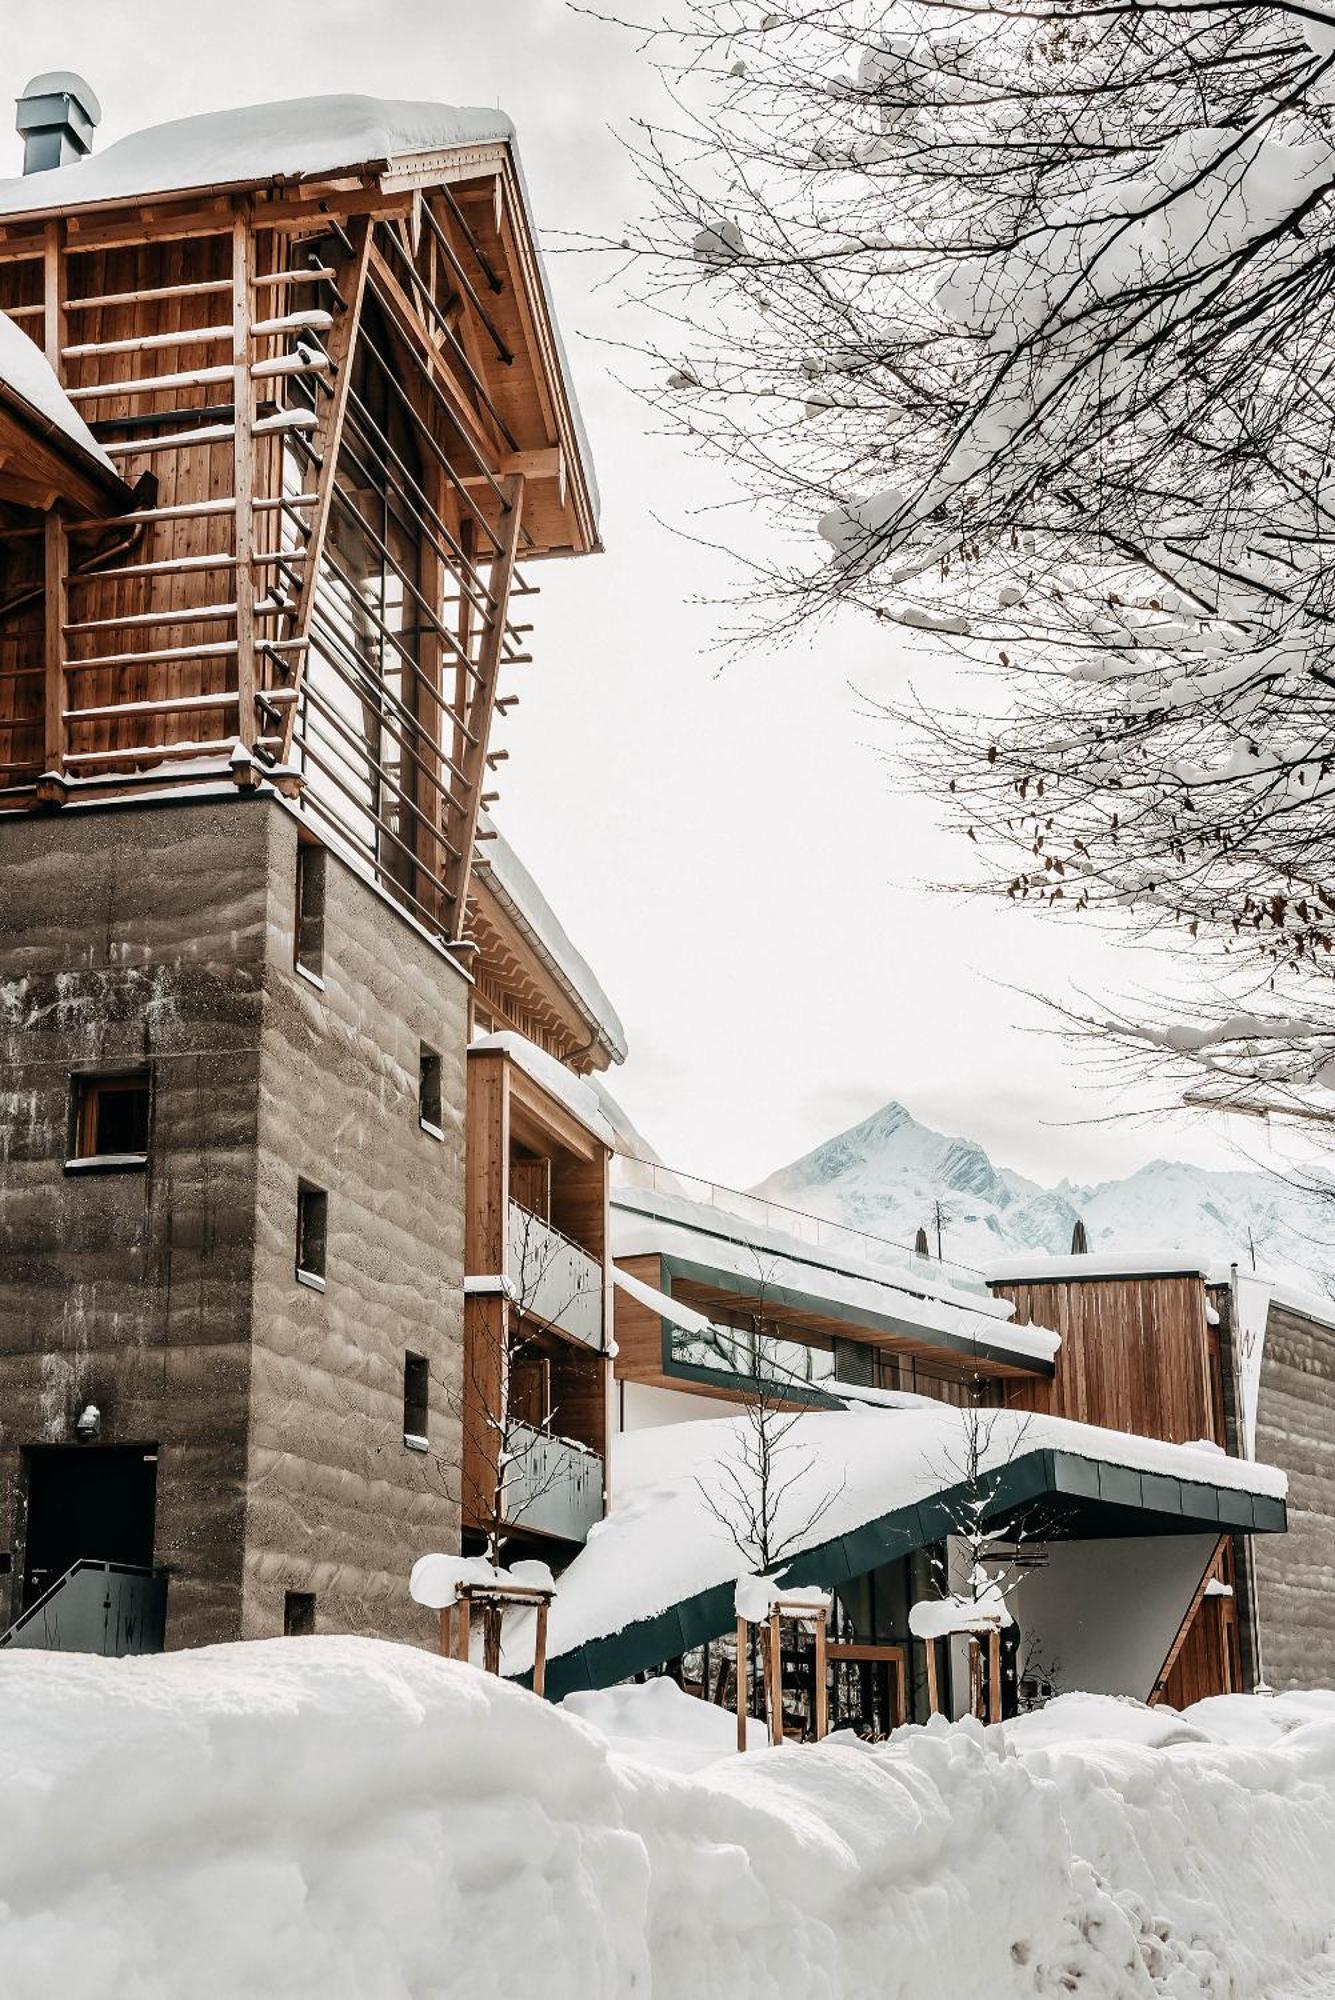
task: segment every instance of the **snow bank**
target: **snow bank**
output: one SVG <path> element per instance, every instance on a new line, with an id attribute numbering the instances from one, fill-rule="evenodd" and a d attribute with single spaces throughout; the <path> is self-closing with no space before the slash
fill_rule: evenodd
<path id="1" fill-rule="evenodd" d="M 639 1764 L 690 1774 L 737 1755 L 737 1719 L 735 1710 L 692 1697 L 666 1676 L 638 1684 L 630 1683 L 599 1691 L 579 1690 L 566 1696 L 561 1708 L 595 1730 L 610 1750 Z M 768 1742 L 768 1727 L 762 1719 L 747 1717 L 747 1749 L 762 1749 Z"/>
<path id="2" fill-rule="evenodd" d="M 974 1723 L 905 1730 L 875 1748 L 850 1739 L 725 1756 L 687 1775 L 638 1754 L 636 1743 L 713 1726 L 673 1720 L 689 1697 L 636 1688 L 563 1712 L 460 1664 L 368 1640 L 282 1640 L 121 1662 L 36 1653 L 5 1661 L 0 1719 L 0 1951 L 5 1999 L 312 2000 L 515 2000 L 871 2000 L 1009 2000 L 1076 1992 L 1091 2000 L 1272 2000 L 1318 1961 L 1335 1926 L 1335 1722 L 1308 1722 L 1267 1748 L 1191 1742 L 1155 1748 L 1109 1736 L 1027 1750 Z"/>

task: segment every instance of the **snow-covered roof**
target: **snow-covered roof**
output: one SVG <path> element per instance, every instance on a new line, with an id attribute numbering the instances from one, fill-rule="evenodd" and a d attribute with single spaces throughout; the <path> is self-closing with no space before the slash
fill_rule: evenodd
<path id="1" fill-rule="evenodd" d="M 620 1268 L 614 1267 L 613 1276 L 615 1285 L 656 1315 L 685 1332 L 698 1335 L 710 1333 L 712 1328 L 707 1316 L 676 1300 Z"/>
<path id="2" fill-rule="evenodd" d="M 238 107 L 176 119 L 135 132 L 82 159 L 41 172 L 0 181 L 0 216 L 37 216 L 110 206 L 147 197 L 310 178 L 359 169 L 403 169 L 442 151 L 490 144 L 507 146 L 530 215 L 531 202 L 511 120 L 497 108 L 454 106 L 340 93 Z M 599 514 L 599 497 L 590 447 L 552 298 L 546 262 L 538 252 L 538 270 L 594 518 Z"/>
<path id="3" fill-rule="evenodd" d="M 0 388 L 26 408 L 40 427 L 58 432 L 64 444 L 118 483 L 121 475 L 66 395 L 45 356 L 28 335 L 6 314 L 0 311 Z"/>
<path id="4" fill-rule="evenodd" d="M 980 1473 L 1004 1467 L 1031 1453 L 1046 1451 L 1280 1500 L 1288 1489 L 1283 1471 L 1201 1446 L 1178 1445 L 1058 1418 L 1009 1410 L 987 1411 L 987 1424 L 970 1437 L 971 1412 L 938 1402 L 897 1409 L 802 1412 L 785 1432 L 784 1445 L 794 1447 L 771 1525 L 774 1546 L 788 1546 L 790 1559 L 964 1482 L 972 1450 L 981 1451 Z M 744 1414 L 624 1432 L 614 1442 L 611 1476 L 612 1510 L 564 1572 L 549 1628 L 548 1657 L 554 1658 L 652 1617 L 720 1584 L 731 1584 L 753 1569 L 710 1499 L 725 1492 L 748 1436 Z M 503 1670 L 522 1673 L 532 1661 L 531 1625 L 519 1620 L 508 1635 Z"/>
<path id="5" fill-rule="evenodd" d="M 472 145 L 514 142 L 514 126 L 502 111 L 338 93 L 238 107 L 171 120 L 133 133 L 84 158 L 37 174 L 21 175 L 0 183 L 0 213 L 9 215 L 59 213 L 160 195 L 317 176 L 401 162 L 404 157 Z"/>
<path id="6" fill-rule="evenodd" d="M 1011 1303 L 920 1280 L 916 1269 L 859 1263 L 842 1251 L 835 1256 L 777 1229 L 666 1191 L 619 1185 L 612 1190 L 613 1255 L 618 1260 L 655 1253 L 742 1280 L 749 1288 L 761 1284 L 771 1295 L 796 1294 L 835 1316 L 856 1317 L 893 1333 L 948 1344 L 966 1343 L 1018 1360 L 1051 1362 L 1060 1347 L 1060 1336 L 1041 1327 L 1011 1325 Z"/>
<path id="7" fill-rule="evenodd" d="M 478 1038 L 469 1044 L 470 1052 L 500 1051 L 516 1063 L 527 1075 L 560 1104 L 595 1138 L 610 1149 L 614 1147 L 615 1135 L 601 1108 L 597 1095 L 585 1082 L 547 1052 L 516 1031 L 503 1031 Z"/>
<path id="8" fill-rule="evenodd" d="M 479 843 L 473 873 L 486 879 L 499 899 L 583 1015 L 592 1021 L 613 1062 L 624 1061 L 628 1048 L 623 1024 L 586 960 L 576 947 L 532 876 L 487 815 L 482 816 L 482 829 L 488 837 Z"/>
<path id="9" fill-rule="evenodd" d="M 987 1266 L 984 1275 L 988 1283 L 1035 1283 L 1047 1281 L 1109 1279 L 1134 1276 L 1194 1275 L 1206 1278 L 1209 1261 L 1188 1252 L 1094 1252 L 1059 1256 L 1035 1250 L 1031 1255 L 1004 1259 Z"/>

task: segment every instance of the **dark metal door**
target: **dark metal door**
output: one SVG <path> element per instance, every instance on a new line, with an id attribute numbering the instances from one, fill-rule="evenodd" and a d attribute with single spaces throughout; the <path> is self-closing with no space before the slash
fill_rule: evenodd
<path id="1" fill-rule="evenodd" d="M 75 1445 L 31 1448 L 27 1453 L 28 1497 L 22 1608 L 30 1607 L 81 1557 L 151 1568 L 153 1560 L 157 1452 L 145 1447 Z"/>

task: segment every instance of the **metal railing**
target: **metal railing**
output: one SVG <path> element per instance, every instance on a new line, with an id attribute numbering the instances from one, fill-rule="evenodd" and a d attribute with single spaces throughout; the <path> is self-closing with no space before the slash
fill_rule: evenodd
<path id="1" fill-rule="evenodd" d="M 111 1657 L 162 1652 L 165 1642 L 166 1576 L 154 1570 L 86 1558 L 75 1563 L 0 1636 L 0 1647 L 81 1652 Z"/>
<path id="2" fill-rule="evenodd" d="M 785 1235 L 824 1253 L 841 1253 L 862 1263 L 885 1267 L 886 1277 L 913 1289 L 937 1291 L 948 1295 L 951 1288 L 961 1288 L 977 1294 L 987 1292 L 982 1270 L 956 1261 L 919 1255 L 911 1246 L 759 1196 L 619 1152 L 612 1162 L 616 1186 L 684 1200 L 713 1210 L 722 1223 L 729 1219 Z"/>
<path id="3" fill-rule="evenodd" d="M 508 1524 L 582 1543 L 603 1513 L 604 1469 L 601 1456 L 577 1443 L 517 1422 L 509 1427 L 507 1445 L 511 1455 L 503 1483 L 503 1515 Z"/>
<path id="4" fill-rule="evenodd" d="M 509 1206 L 509 1276 L 512 1300 L 519 1308 L 596 1351 L 604 1347 L 604 1269 L 582 1248 L 513 1200 Z"/>

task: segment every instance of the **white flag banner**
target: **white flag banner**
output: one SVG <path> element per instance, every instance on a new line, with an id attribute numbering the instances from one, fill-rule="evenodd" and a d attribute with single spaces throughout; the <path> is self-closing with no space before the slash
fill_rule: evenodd
<path id="1" fill-rule="evenodd" d="M 1233 1334 L 1237 1359 L 1241 1412 L 1246 1457 L 1254 1460 L 1260 1378 L 1272 1285 L 1253 1274 L 1240 1272 L 1235 1265 L 1232 1275 L 1233 1309 Z"/>

